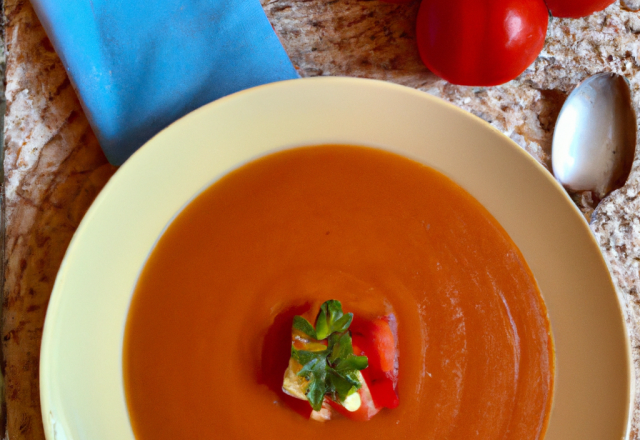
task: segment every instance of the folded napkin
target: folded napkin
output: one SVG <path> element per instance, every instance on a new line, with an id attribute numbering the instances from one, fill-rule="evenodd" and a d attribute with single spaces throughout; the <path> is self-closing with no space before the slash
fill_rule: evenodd
<path id="1" fill-rule="evenodd" d="M 299 77 L 296 72 L 271 26 L 258 0 L 32 0 L 33 5 L 75 88 L 89 120 L 109 161 L 118 165 L 124 162 L 137 148 L 170 123 L 202 105 L 234 92 L 266 83 Z"/>

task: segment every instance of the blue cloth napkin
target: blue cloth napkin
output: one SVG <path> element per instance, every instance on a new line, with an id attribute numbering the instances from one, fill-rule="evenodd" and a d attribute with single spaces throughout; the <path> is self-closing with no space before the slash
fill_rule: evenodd
<path id="1" fill-rule="evenodd" d="M 170 123 L 191 111 L 222 96 L 261 84 L 299 77 L 270 24 L 258 0 L 32 0 L 33 5 L 52 43 L 65 66 L 91 124 L 109 161 L 117 165 L 123 163 L 137 148 Z"/>

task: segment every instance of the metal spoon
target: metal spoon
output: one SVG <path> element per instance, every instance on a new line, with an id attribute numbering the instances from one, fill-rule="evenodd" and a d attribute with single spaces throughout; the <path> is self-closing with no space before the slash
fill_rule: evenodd
<path id="1" fill-rule="evenodd" d="M 564 187 L 573 191 L 591 191 L 599 201 L 612 191 L 623 186 L 631 170 L 635 152 L 637 124 L 635 111 L 632 104 L 630 88 L 624 77 L 610 73 L 601 73 L 590 77 L 580 83 L 568 97 L 561 110 L 556 124 L 552 144 L 552 163 L 553 173 Z"/>

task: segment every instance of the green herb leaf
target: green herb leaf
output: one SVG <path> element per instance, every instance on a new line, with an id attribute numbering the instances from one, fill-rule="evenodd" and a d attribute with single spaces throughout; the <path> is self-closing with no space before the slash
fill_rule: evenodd
<path id="1" fill-rule="evenodd" d="M 358 356 L 352 355 L 344 359 L 342 359 L 338 362 L 337 362 L 335 367 L 337 371 L 362 370 L 368 368 L 368 358 L 365 356 Z"/>
<path id="2" fill-rule="evenodd" d="M 357 379 L 354 381 L 352 376 L 346 377 L 330 367 L 327 371 L 328 392 L 329 390 L 331 392 L 333 400 L 342 403 L 351 394 L 361 388 L 361 384 Z"/>
<path id="3" fill-rule="evenodd" d="M 312 381 L 309 386 L 306 394 L 309 401 L 312 407 L 316 411 L 320 411 L 322 407 L 322 403 L 326 394 L 326 386 L 325 379 L 324 377 L 318 378 Z"/>
<path id="4" fill-rule="evenodd" d="M 343 332 L 348 329 L 352 321 L 353 317 L 353 313 L 343 314 L 341 303 L 336 300 L 329 300 L 322 304 L 321 308 L 316 320 L 316 332 L 319 339 L 324 339 L 334 332 Z"/>
<path id="5" fill-rule="evenodd" d="M 329 356 L 329 360 L 338 372 L 352 370 L 362 370 L 368 367 L 368 358 L 365 356 L 356 356 L 353 352 L 352 339 L 349 333 L 346 332 L 338 336 L 336 334 L 332 334 L 330 338 L 334 340 L 329 343 L 331 347 L 331 353 Z"/>
<path id="6" fill-rule="evenodd" d="M 328 350 L 320 351 L 313 351 L 297 350 L 293 345 L 291 351 L 291 356 L 297 361 L 304 367 L 311 362 L 320 359 L 324 359 L 328 356 L 329 352 Z"/>
<path id="7" fill-rule="evenodd" d="M 352 322 L 353 318 L 353 313 L 349 313 L 344 315 L 333 324 L 333 328 L 335 332 L 343 332 L 347 330 L 350 326 Z"/>
<path id="8" fill-rule="evenodd" d="M 293 329 L 296 329 L 314 339 L 318 339 L 316 333 L 316 332 L 311 323 L 304 318 L 296 315 L 293 321 Z"/>
<path id="9" fill-rule="evenodd" d="M 351 334 L 347 331 L 353 320 L 353 313 L 344 314 L 340 302 L 336 300 L 331 300 L 323 303 L 316 319 L 315 330 L 310 322 L 300 316 L 294 316 L 293 328 L 319 341 L 327 339 L 327 349 L 318 351 L 297 350 L 292 344 L 291 356 L 302 365 L 302 369 L 298 372 L 298 376 L 304 377 L 309 383 L 305 393 L 313 409 L 317 411 L 321 409 L 323 398 L 327 395 L 336 402 L 343 403 L 346 398 L 362 387 L 358 371 L 368 367 L 368 360 L 366 356 L 354 356 Z"/>
<path id="10" fill-rule="evenodd" d="M 306 395 L 314 410 L 319 411 L 322 405 L 322 401 L 326 392 L 326 378 L 328 350 L 316 352 L 298 350 L 292 346 L 291 354 L 293 358 L 299 362 L 303 367 L 297 374 L 309 381 L 309 385 L 305 392 Z"/>
<path id="11" fill-rule="evenodd" d="M 324 303 L 323 306 L 327 308 L 328 313 L 329 317 L 329 322 L 335 323 L 343 317 L 343 313 L 340 301 L 335 300 L 331 300 Z"/>
<path id="12" fill-rule="evenodd" d="M 309 363 L 308 362 L 298 374 L 298 376 L 304 377 L 309 381 L 309 385 L 306 391 L 306 395 L 313 409 L 317 411 L 321 409 L 323 399 L 327 391 L 326 382 L 327 367 L 326 358 L 326 354 L 323 356 L 314 357 Z"/>
<path id="13" fill-rule="evenodd" d="M 360 382 L 360 378 L 361 376 L 359 375 L 357 370 L 353 370 L 349 371 L 344 371 L 340 373 L 351 383 L 358 389 L 361 388 L 362 384 Z"/>
<path id="14" fill-rule="evenodd" d="M 316 319 L 316 331 L 317 339 L 320 340 L 327 338 L 331 333 L 328 321 L 327 320 L 327 315 L 326 311 L 325 303 L 321 307 L 318 315 Z"/>
<path id="15" fill-rule="evenodd" d="M 329 341 L 329 348 L 331 351 L 330 360 L 335 363 L 341 358 L 345 358 L 350 355 L 353 355 L 352 339 L 351 338 L 350 333 L 346 332 L 341 334 L 335 333 L 330 336 Z"/>

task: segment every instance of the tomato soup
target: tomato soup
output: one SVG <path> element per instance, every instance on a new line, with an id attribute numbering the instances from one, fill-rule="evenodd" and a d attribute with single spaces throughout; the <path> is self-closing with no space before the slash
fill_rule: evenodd
<path id="1" fill-rule="evenodd" d="M 532 274 L 519 250 L 496 220 L 469 194 L 434 169 L 390 153 L 362 147 L 321 146 L 289 150 L 264 157 L 228 174 L 197 197 L 172 221 L 149 256 L 133 295 L 124 337 L 124 377 L 126 398 L 133 430 L 138 440 L 187 439 L 438 439 L 538 439 L 544 436 L 552 399 L 554 358 L 550 327 L 545 306 Z M 340 300 L 345 311 L 366 317 L 392 312 L 397 319 L 399 407 L 384 410 L 366 423 L 340 419 L 322 423 L 303 417 L 305 401 L 292 402 L 280 389 L 289 357 L 291 318 L 330 299 Z"/>

